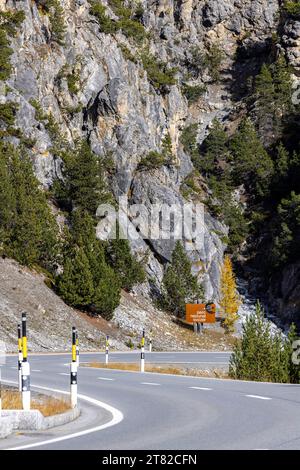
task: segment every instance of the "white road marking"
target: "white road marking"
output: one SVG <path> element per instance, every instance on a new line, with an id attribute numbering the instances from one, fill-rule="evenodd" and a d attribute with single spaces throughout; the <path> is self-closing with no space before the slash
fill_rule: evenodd
<path id="1" fill-rule="evenodd" d="M 66 373 L 60 373 L 57 375 L 62 375 L 67 376 L 70 374 Z"/>
<path id="2" fill-rule="evenodd" d="M 188 388 L 192 389 L 203 390 L 208 391 L 212 390 L 211 388 L 203 387 L 192 386 Z"/>
<path id="3" fill-rule="evenodd" d="M 109 381 L 114 381 L 115 379 L 103 377 L 99 377 L 96 379 L 100 380 Z"/>
<path id="4" fill-rule="evenodd" d="M 35 443 L 25 445 L 6 449 L 7 450 L 19 450 L 37 447 L 79 437 L 108 428 L 120 423 L 124 418 L 123 413 L 117 409 L 105 403 L 87 396 L 85 395 L 78 394 L 78 398 L 79 398 L 101 408 L 103 408 L 112 414 L 112 419 L 108 422 L 102 425 L 81 431 L 56 438 L 46 440 Z M 39 389 L 48 390 L 57 393 L 61 393 L 66 395 L 70 395 L 70 393 L 63 390 L 52 389 L 48 387 L 36 386 L 32 386 Z M 8 383 L 15 383 L 17 382 L 11 381 L 5 381 Z"/>
<path id="5" fill-rule="evenodd" d="M 32 372 L 41 372 L 41 370 L 36 369 L 32 369 Z"/>
<path id="6" fill-rule="evenodd" d="M 246 397 L 259 399 L 264 400 L 272 400 L 272 398 L 263 396 L 253 395 L 245 395 Z"/>
<path id="7" fill-rule="evenodd" d="M 160 384 L 159 383 L 145 382 L 141 382 L 140 384 L 144 385 L 148 385 L 159 386 Z"/>
<path id="8" fill-rule="evenodd" d="M 15 370 L 19 368 L 15 367 L 11 367 L 11 369 L 14 369 Z"/>

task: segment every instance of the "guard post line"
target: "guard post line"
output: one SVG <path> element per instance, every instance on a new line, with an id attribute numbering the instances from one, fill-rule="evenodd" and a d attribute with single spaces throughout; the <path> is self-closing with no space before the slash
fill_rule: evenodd
<path id="1" fill-rule="evenodd" d="M 6 350 L 5 343 L 2 341 L 0 341 L 0 365 L 1 365 L 5 364 L 6 354 Z M 1 370 L 1 366 L 0 369 L 0 416 L 1 418 L 2 402 L 2 383 Z"/>
<path id="2" fill-rule="evenodd" d="M 149 351 L 151 354 L 152 350 L 152 336 L 150 336 L 149 341 Z"/>
<path id="3" fill-rule="evenodd" d="M 105 352 L 105 362 L 106 366 L 108 364 L 109 354 L 109 337 L 110 336 L 106 335 L 106 339 Z"/>
<path id="4" fill-rule="evenodd" d="M 143 372 L 145 371 L 145 353 L 144 349 L 145 345 L 145 330 L 143 329 L 142 337 L 141 342 L 141 358 L 140 371 Z"/>
<path id="5" fill-rule="evenodd" d="M 22 347 L 22 341 L 21 324 L 18 324 L 17 328 L 18 334 L 18 378 L 19 392 L 22 392 L 22 370 L 21 372 L 23 358 Z"/>
<path id="6" fill-rule="evenodd" d="M 77 406 L 77 365 L 76 344 L 76 328 L 72 326 L 72 359 L 70 369 L 70 385 L 71 405 L 73 409 Z"/>
<path id="7" fill-rule="evenodd" d="M 23 410 L 30 410 L 31 399 L 30 384 L 30 366 L 28 361 L 27 348 L 27 317 L 25 311 L 22 314 L 22 360 L 21 371 L 22 393 L 22 402 Z"/>
<path id="8" fill-rule="evenodd" d="M 76 328 L 76 359 L 77 369 L 79 366 L 79 342 L 78 335 L 78 331 Z"/>

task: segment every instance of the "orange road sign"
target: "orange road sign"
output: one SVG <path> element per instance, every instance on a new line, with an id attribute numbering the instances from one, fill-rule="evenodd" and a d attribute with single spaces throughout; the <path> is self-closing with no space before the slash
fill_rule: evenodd
<path id="1" fill-rule="evenodd" d="M 211 303 L 205 304 L 186 304 L 186 321 L 189 323 L 215 323 L 216 319 L 215 317 L 216 309 L 215 304 Z"/>

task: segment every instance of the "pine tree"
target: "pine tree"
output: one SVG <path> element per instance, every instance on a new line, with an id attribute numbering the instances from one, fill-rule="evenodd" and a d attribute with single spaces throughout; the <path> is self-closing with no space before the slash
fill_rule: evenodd
<path id="1" fill-rule="evenodd" d="M 143 282 L 145 279 L 145 272 L 142 265 L 142 262 L 137 260 L 135 256 L 131 253 L 130 245 L 127 239 L 120 238 L 120 228 L 118 224 L 117 229 L 116 238 L 109 241 L 106 251 L 108 262 L 117 274 L 122 288 L 130 292 L 135 284 Z"/>
<path id="2" fill-rule="evenodd" d="M 293 345 L 295 341 L 299 340 L 295 324 L 292 324 L 289 331 L 288 336 L 284 344 L 283 351 L 284 363 L 286 364 L 286 368 L 287 382 L 291 383 L 300 384 L 300 365 L 293 362 L 293 351 L 294 353 Z"/>
<path id="3" fill-rule="evenodd" d="M 4 246 L 8 244 L 12 232 L 13 222 L 16 216 L 16 197 L 13 185 L 9 173 L 7 157 L 5 152 L 1 151 L 2 146 L 0 149 L 0 179 L 1 183 L 0 188 L 0 253 L 4 250 Z"/>
<path id="4" fill-rule="evenodd" d="M 275 333 L 271 333 L 270 322 L 264 318 L 264 313 L 258 301 L 256 307 L 256 311 L 248 316 L 243 326 L 241 340 L 235 343 L 232 355 L 230 359 L 229 373 L 231 377 L 244 380 L 265 381 L 284 383 L 288 382 L 295 383 L 299 383 L 299 371 L 300 367 L 292 363 L 292 345 L 295 339 L 297 339 L 295 329 L 292 325 L 288 338 L 284 338 L 280 332 Z"/>
<path id="5" fill-rule="evenodd" d="M 263 64 L 260 72 L 255 81 L 255 91 L 257 103 L 259 118 L 259 128 L 265 132 L 272 130 L 273 124 L 273 119 L 275 108 L 275 88 L 271 71 L 269 66 Z"/>
<path id="6" fill-rule="evenodd" d="M 276 117 L 279 123 L 282 119 L 285 114 L 291 110 L 292 106 L 292 85 L 291 70 L 284 56 L 281 54 L 273 65 L 272 68 L 273 77 L 275 94 L 275 105 Z"/>
<path id="7" fill-rule="evenodd" d="M 67 304 L 80 308 L 87 308 L 92 302 L 94 293 L 93 278 L 88 259 L 82 247 L 78 247 L 73 254 L 73 256 L 68 257 L 65 262 L 63 273 L 58 280 L 58 289 L 59 293 Z"/>
<path id="8" fill-rule="evenodd" d="M 284 178 L 287 176 L 289 168 L 289 153 L 281 142 L 277 148 L 276 169 L 276 174 L 277 178 Z"/>
<path id="9" fill-rule="evenodd" d="M 225 327 L 228 332 L 233 332 L 235 323 L 238 319 L 238 315 L 237 313 L 240 305 L 240 301 L 239 296 L 237 290 L 235 278 L 230 257 L 226 254 L 224 261 L 221 271 L 221 283 L 220 290 L 221 294 L 220 303 L 221 310 L 224 316 L 224 323 Z"/>
<path id="10" fill-rule="evenodd" d="M 64 160 L 65 166 L 63 171 L 63 175 L 65 180 L 63 193 L 70 201 L 74 209 L 79 209 L 84 210 L 95 217 L 97 209 L 100 203 L 107 202 L 109 196 L 106 190 L 106 186 L 104 179 L 103 169 L 99 159 L 91 150 L 89 145 L 85 140 L 77 143 L 75 150 L 64 155 Z"/>
<path id="11" fill-rule="evenodd" d="M 212 127 L 208 136 L 205 141 L 205 147 L 203 155 L 199 158 L 199 162 L 200 166 L 199 170 L 203 171 L 207 174 L 213 172 L 218 165 L 219 167 L 222 161 L 223 165 L 227 160 L 229 155 L 228 146 L 228 138 L 226 133 L 223 127 L 217 119 L 213 119 Z"/>
<path id="12" fill-rule="evenodd" d="M 292 86 L 291 71 L 282 53 L 273 64 L 269 65 L 264 64 L 255 81 L 255 91 L 256 105 L 258 112 L 260 129 L 266 139 L 266 133 L 270 134 L 271 139 L 280 136 L 284 119 L 288 113 L 292 110 Z"/>
<path id="13" fill-rule="evenodd" d="M 95 292 L 93 298 L 93 307 L 97 313 L 107 320 L 109 320 L 113 317 L 113 313 L 115 309 L 119 304 L 120 300 L 120 284 L 118 276 L 110 266 L 104 265 L 101 275 L 101 278 L 95 288 Z"/>
<path id="14" fill-rule="evenodd" d="M 192 265 L 180 241 L 177 241 L 174 249 L 172 255 L 171 263 L 167 268 L 163 277 L 163 283 L 164 294 L 162 302 L 163 306 L 179 317 L 184 317 L 185 313 L 185 304 L 188 303 L 198 302 L 199 300 L 203 300 L 204 293 L 202 287 L 198 284 L 197 279 L 192 273 L 191 270 Z"/>
<path id="15" fill-rule="evenodd" d="M 245 323 L 243 324 L 242 337 L 241 341 L 236 343 L 230 360 L 229 373 L 231 377 L 244 380 L 261 380 L 268 381 L 272 380 L 271 372 L 275 369 L 272 365 L 272 361 L 275 357 L 272 353 L 270 329 L 269 323 L 264 320 L 263 313 L 259 303 L 257 303 L 255 313 L 248 316 Z M 276 369 L 277 364 L 274 365 Z"/>
<path id="16" fill-rule="evenodd" d="M 95 221 L 89 213 L 83 210 L 78 209 L 73 212 L 70 221 L 71 223 L 70 234 L 66 244 L 64 270 L 62 275 L 57 280 L 57 284 L 60 294 L 68 304 L 83 308 L 92 314 L 99 314 L 108 320 L 112 318 L 114 309 L 118 306 L 120 299 L 120 292 L 121 288 L 118 274 L 106 263 L 104 243 L 96 238 L 96 234 Z M 82 287 L 82 283 L 86 283 L 86 289 Z M 74 249 L 76 256 L 74 260 Z"/>
<path id="17" fill-rule="evenodd" d="M 45 193 L 39 188 L 39 184 L 33 172 L 32 165 L 28 157 L 24 152 L 10 144 L 3 142 L 0 146 L 0 171 L 3 181 L 0 193 L 0 230 L 2 238 L 2 252 L 14 258 L 21 263 L 28 266 L 39 265 L 49 270 L 55 269 L 59 247 L 58 227 L 48 205 Z"/>
<path id="18" fill-rule="evenodd" d="M 236 183 L 239 184 L 245 183 L 250 190 L 254 191 L 261 196 L 267 193 L 272 175 L 274 170 L 272 160 L 264 148 L 259 139 L 253 124 L 249 119 L 244 119 L 241 124 L 238 131 L 234 136 L 231 142 L 231 151 L 233 156 L 234 168 L 234 175 Z"/>
<path id="19" fill-rule="evenodd" d="M 300 195 L 292 191 L 289 197 L 282 199 L 277 209 L 277 215 L 274 220 L 272 229 L 273 235 L 273 241 L 270 255 L 270 259 L 273 268 L 281 266 L 289 260 L 299 259 L 300 251 L 299 237 L 300 227 Z"/>

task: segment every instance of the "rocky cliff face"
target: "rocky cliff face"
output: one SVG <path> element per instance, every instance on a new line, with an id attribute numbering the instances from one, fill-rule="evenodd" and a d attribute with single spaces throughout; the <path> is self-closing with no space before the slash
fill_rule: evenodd
<path id="1" fill-rule="evenodd" d="M 121 32 L 110 34 L 101 32 L 96 18 L 89 13 L 90 5 L 86 0 L 61 0 L 66 28 L 65 44 L 62 46 L 51 40 L 51 25 L 42 5 L 48 2 L 0 0 L 1 9 L 15 8 L 25 10 L 26 18 L 13 42 L 14 54 L 12 58 L 13 72 L 8 82 L 9 89 L 0 101 L 16 101 L 19 105 L 15 125 L 23 129 L 25 136 L 35 140 L 31 153 L 39 180 L 47 189 L 60 172 L 61 161 L 52 154 L 53 140 L 44 123 L 37 120 L 32 100 L 38 101 L 45 112 L 51 112 L 65 137 L 71 143 L 80 137 L 88 138 L 92 148 L 101 157 L 112 155 L 114 162 L 114 171 L 109 180 L 114 196 L 127 195 L 130 204 L 142 203 L 148 206 L 156 202 L 182 205 L 185 201 L 179 189 L 182 181 L 193 170 L 193 166 L 180 141 L 181 132 L 190 124 L 199 123 L 197 140 L 202 143 L 215 116 L 233 126 L 241 108 L 240 98 L 248 77 L 260 68 L 267 52 L 266 44 L 279 25 L 279 0 L 142 0 L 142 22 L 149 36 L 149 53 L 169 66 L 177 68 L 175 83 L 159 91 L 150 79 L 140 57 L 140 46 Z M 227 232 L 225 227 L 206 213 L 204 220 L 204 237 L 201 249 L 190 251 L 195 271 L 204 282 L 207 297 L 218 296 L 219 269 L 225 247 L 223 240 Z M 158 286 L 162 276 L 164 263 L 170 259 L 172 243 L 151 241 L 146 243 L 141 237 L 132 241 L 133 250 L 148 253 L 148 274 Z M 138 164 L 143 156 L 154 150 L 160 151 L 165 137 L 171 138 L 172 164 L 150 171 L 138 171 Z M 204 69 L 199 72 L 196 51 L 206 52 L 215 45 L 220 45 L 223 53 L 219 81 L 212 80 L 211 71 Z M 285 26 L 285 46 L 292 61 L 299 63 L 299 25 L 291 22 Z M 183 92 L 183 81 L 194 87 L 205 86 L 206 92 L 190 105 Z M 109 17 L 114 18 L 115 14 L 107 1 L 103 0 Z M 76 78 L 75 89 L 71 90 L 67 80 L 70 75 Z M 241 63 L 237 58 L 237 49 L 241 54 Z"/>

